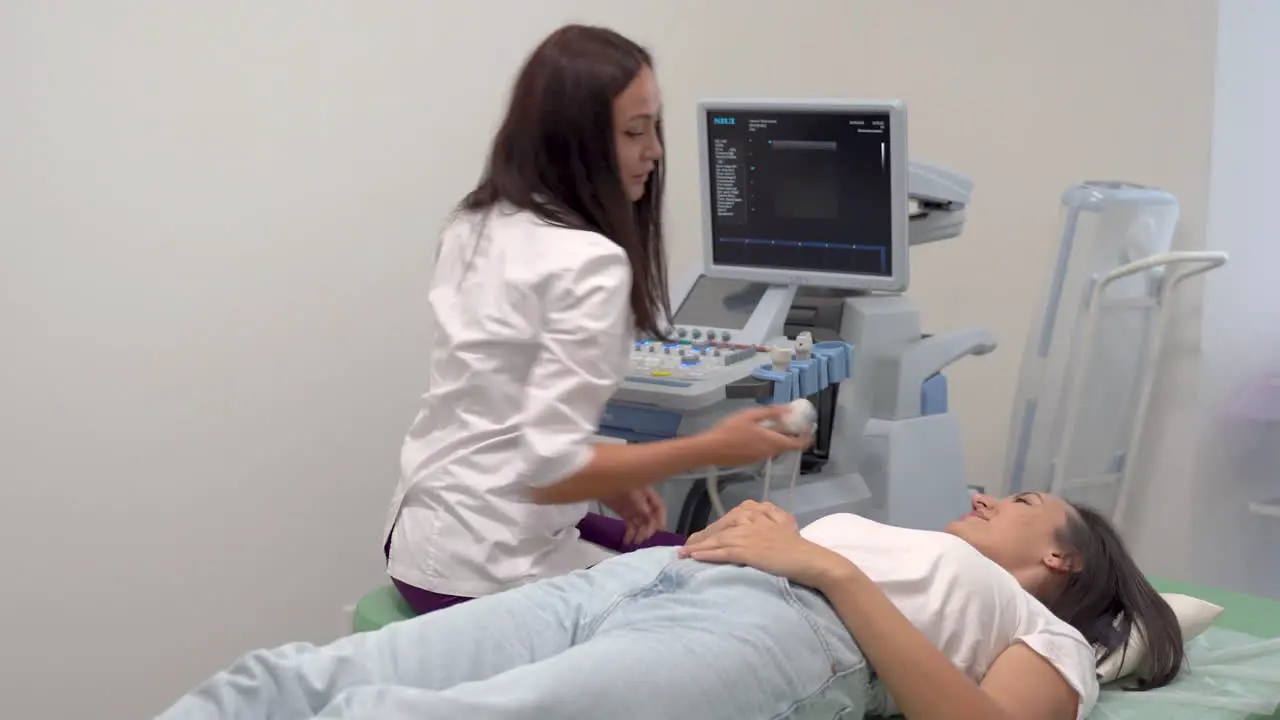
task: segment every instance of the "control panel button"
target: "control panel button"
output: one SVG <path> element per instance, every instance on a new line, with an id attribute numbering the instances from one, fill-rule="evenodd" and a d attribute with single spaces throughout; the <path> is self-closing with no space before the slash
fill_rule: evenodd
<path id="1" fill-rule="evenodd" d="M 683 338 L 687 336 L 687 330 L 684 328 L 679 328 L 676 333 L 678 337 Z"/>
<path id="2" fill-rule="evenodd" d="M 732 334 L 728 331 L 722 331 L 720 335 L 720 339 L 724 342 L 729 342 L 732 338 Z"/>

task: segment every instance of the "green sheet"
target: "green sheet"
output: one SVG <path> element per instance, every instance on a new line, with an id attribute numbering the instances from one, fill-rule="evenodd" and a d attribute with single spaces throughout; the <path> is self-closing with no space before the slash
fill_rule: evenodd
<path id="1" fill-rule="evenodd" d="M 387 584 L 367 593 L 357 604 L 353 618 L 353 633 L 374 631 L 392 623 L 412 618 L 415 614 L 393 585 Z"/>
<path id="2" fill-rule="evenodd" d="M 1280 637 L 1280 601 L 1272 600 L 1194 584 L 1150 578 L 1152 585 L 1161 593 L 1176 593 L 1198 598 L 1223 607 L 1224 611 L 1215 622 L 1215 626 L 1262 638 Z M 1254 715 L 1258 720 L 1280 720 L 1280 710 L 1269 716 Z"/>

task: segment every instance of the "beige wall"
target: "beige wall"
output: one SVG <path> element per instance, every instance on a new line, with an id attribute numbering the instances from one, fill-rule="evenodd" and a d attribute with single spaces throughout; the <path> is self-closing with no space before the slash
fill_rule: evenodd
<path id="1" fill-rule="evenodd" d="M 22 660 L 0 676 L 0 716 L 144 716 L 246 649 L 295 639 L 332 637 L 343 623 L 342 608 L 382 579 L 378 535 L 397 469 L 397 447 L 419 389 L 428 332 L 421 309 L 434 228 L 476 173 L 516 63 L 545 31 L 570 18 L 609 23 L 654 46 L 666 95 L 671 146 L 671 234 L 675 265 L 697 258 L 693 102 L 707 95 L 902 97 L 910 104 L 912 155 L 972 174 L 978 185 L 967 236 L 914 254 L 913 291 L 931 331 L 985 324 L 1002 342 L 998 353 L 958 365 L 953 384 L 971 478 L 994 486 L 1002 465 L 1011 397 L 1034 294 L 1053 248 L 1058 194 L 1083 178 L 1119 178 L 1169 187 L 1185 202 L 1181 245 L 1198 246 L 1204 233 L 1216 4 L 1205 0 L 891 2 L 718 0 L 445 2 L 297 0 L 182 3 L 130 0 L 54 4 L 22 0 L 0 4 L 0 324 L 5 334 L 0 372 L 0 568 L 4 568 L 5 656 Z"/>

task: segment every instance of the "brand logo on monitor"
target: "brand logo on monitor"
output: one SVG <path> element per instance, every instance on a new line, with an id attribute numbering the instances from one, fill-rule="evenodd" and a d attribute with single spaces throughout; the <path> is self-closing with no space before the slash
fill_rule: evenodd
<path id="1" fill-rule="evenodd" d="M 713 117 L 713 124 L 718 125 L 727 125 L 731 126 L 736 124 L 736 118 L 732 117 Z"/>

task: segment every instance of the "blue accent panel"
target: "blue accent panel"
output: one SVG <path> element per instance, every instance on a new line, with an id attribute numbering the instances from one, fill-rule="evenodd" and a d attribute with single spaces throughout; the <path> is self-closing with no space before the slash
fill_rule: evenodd
<path id="1" fill-rule="evenodd" d="M 641 437 L 649 439 L 658 439 L 675 437 L 682 419 L 679 413 L 656 408 L 636 406 L 617 402 L 607 403 L 600 425 L 599 434 L 615 437 L 619 437 L 633 441 L 632 437 Z"/>
<path id="2" fill-rule="evenodd" d="M 1017 449 L 1011 473 L 1009 492 L 1019 492 L 1024 490 L 1024 476 L 1031 435 L 1031 431 L 1037 408 L 1036 400 L 1028 400 L 1024 407 Z"/>
<path id="3" fill-rule="evenodd" d="M 921 416 L 930 416 L 948 413 L 948 383 L 946 377 L 940 373 L 932 376 L 923 383 L 921 395 Z"/>
<path id="4" fill-rule="evenodd" d="M 832 357 L 830 354 L 816 353 L 812 353 L 813 362 L 816 362 L 818 370 L 818 383 L 820 388 L 826 388 L 832 383 L 831 376 Z"/>
<path id="5" fill-rule="evenodd" d="M 781 403 L 788 403 L 803 396 L 800 391 L 800 381 L 799 374 L 794 371 L 788 371 L 786 375 L 790 385 L 785 388 L 785 398 L 779 390 L 781 384 L 775 382 L 775 401 Z"/>
<path id="6" fill-rule="evenodd" d="M 795 372 L 790 370 L 784 371 L 774 371 L 771 365 L 761 365 L 754 369 L 751 374 L 753 378 L 768 380 L 773 383 L 773 395 L 769 398 L 759 400 L 759 404 L 782 404 L 790 402 L 799 397 L 800 388 L 799 375 Z"/>
<path id="7" fill-rule="evenodd" d="M 828 379 L 827 384 L 834 384 L 842 381 L 852 376 L 853 358 L 853 348 L 850 344 L 840 341 L 826 341 L 814 344 L 812 351 L 814 355 L 828 358 Z"/>
<path id="8" fill-rule="evenodd" d="M 819 359 L 811 359 L 809 360 L 792 360 L 791 365 L 792 370 L 798 375 L 801 396 L 807 397 L 816 394 L 825 386 L 821 383 L 821 377 L 824 373 L 819 372 L 826 361 Z"/>
<path id="9" fill-rule="evenodd" d="M 1066 222 L 1056 261 L 1049 299 L 1042 327 L 1038 351 L 1040 357 L 1047 357 L 1056 321 L 1056 315 L 1060 305 L 1068 262 L 1071 254 L 1080 211 L 1079 207 L 1073 207 Z"/>
<path id="10" fill-rule="evenodd" d="M 642 443 L 670 439 L 668 436 L 657 436 L 647 435 L 630 431 L 604 427 L 598 429 L 599 435 L 622 440 L 628 443 Z"/>
<path id="11" fill-rule="evenodd" d="M 814 344 L 810 360 L 791 360 L 789 369 L 785 371 L 774 371 L 771 365 L 761 365 L 752 370 L 752 377 L 773 381 L 773 394 L 771 398 L 760 400 L 761 404 L 788 403 L 798 398 L 811 396 L 832 385 L 851 377 L 853 347 L 845 342 L 832 341 Z"/>
<path id="12" fill-rule="evenodd" d="M 1123 451 L 1119 451 L 1113 456 L 1111 464 L 1109 468 L 1109 472 L 1114 473 L 1120 473 L 1124 472 L 1127 461 L 1127 452 Z"/>

